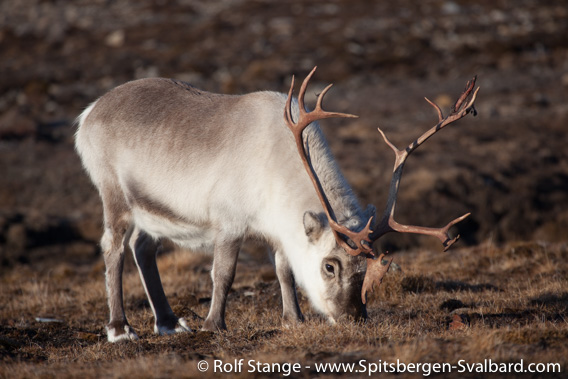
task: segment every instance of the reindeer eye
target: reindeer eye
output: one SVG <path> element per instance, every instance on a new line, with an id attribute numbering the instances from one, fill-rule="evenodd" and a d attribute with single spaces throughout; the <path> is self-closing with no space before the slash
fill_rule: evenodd
<path id="1" fill-rule="evenodd" d="M 334 267 L 332 265 L 328 264 L 326 264 L 325 267 L 327 272 L 332 273 L 333 275 L 334 271 Z"/>

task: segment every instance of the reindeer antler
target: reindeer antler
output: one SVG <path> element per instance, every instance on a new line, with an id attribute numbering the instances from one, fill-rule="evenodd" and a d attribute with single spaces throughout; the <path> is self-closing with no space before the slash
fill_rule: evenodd
<path id="1" fill-rule="evenodd" d="M 452 226 L 468 217 L 469 213 L 455 219 L 442 228 L 432 228 L 399 224 L 394 219 L 394 213 L 398 191 L 404 165 L 408 156 L 434 134 L 448 125 L 464 117 L 471 112 L 476 115 L 474 104 L 479 88 L 472 93 L 475 86 L 476 77 L 467 83 L 466 88 L 457 100 L 448 116 L 444 117 L 440 107 L 431 101 L 426 99 L 437 111 L 439 120 L 437 124 L 409 145 L 403 150 L 399 150 L 388 139 L 382 129 L 378 129 L 386 143 L 395 152 L 395 161 L 387 205 L 382 218 L 375 231 L 371 231 L 372 216 L 368 221 L 365 227 L 359 232 L 355 232 L 338 223 L 332 208 L 312 165 L 302 137 L 303 130 L 311 123 L 317 120 L 336 117 L 353 118 L 358 117 L 350 114 L 323 111 L 322 106 L 323 98 L 332 85 L 328 85 L 318 97 L 315 109 L 309 113 L 305 108 L 304 99 L 307 86 L 317 67 L 316 66 L 304 80 L 298 96 L 299 118 L 296 124 L 292 119 L 291 103 L 294 84 L 294 76 L 288 94 L 284 115 L 285 120 L 294 136 L 299 153 L 305 168 L 312 182 L 329 221 L 330 226 L 338 244 L 343 247 L 348 254 L 355 256 L 362 254 L 367 257 L 367 269 L 361 293 L 363 303 L 366 303 L 366 293 L 373 290 L 374 285 L 380 285 L 383 277 L 389 269 L 393 258 L 387 259 L 387 265 L 382 265 L 383 253 L 379 258 L 375 258 L 372 249 L 372 243 L 388 232 L 414 233 L 433 236 L 441 240 L 446 250 L 459 239 L 459 235 L 454 238 L 449 237 L 449 231 Z M 355 247 L 350 246 L 347 241 L 351 241 Z"/>
<path id="2" fill-rule="evenodd" d="M 291 106 L 294 83 L 294 77 L 293 77 L 286 104 L 284 117 L 287 124 L 294 136 L 299 153 L 305 168 L 311 179 L 318 196 L 322 204 L 329 222 L 330 226 L 338 244 L 344 248 L 347 253 L 354 256 L 361 254 L 372 254 L 371 240 L 369 238 L 371 231 L 370 227 L 372 218 L 370 218 L 365 228 L 359 232 L 354 232 L 337 222 L 335 215 L 319 181 L 306 150 L 303 139 L 302 133 L 309 124 L 317 120 L 322 119 L 338 117 L 345 118 L 357 118 L 358 116 L 342 113 L 324 111 L 322 108 L 322 102 L 325 95 L 332 85 L 328 85 L 318 96 L 316 106 L 314 110 L 310 112 L 306 111 L 304 99 L 307 86 L 317 67 L 316 66 L 304 80 L 298 94 L 299 116 L 298 121 L 295 123 L 292 118 L 291 111 Z M 340 235 L 344 235 L 355 244 L 356 248 L 352 248 Z"/>
<path id="3" fill-rule="evenodd" d="M 409 155 L 433 135 L 446 126 L 464 117 L 470 113 L 477 114 L 474 104 L 479 88 L 472 93 L 475 86 L 476 77 L 467 82 L 465 89 L 452 108 L 451 113 L 445 118 L 440 107 L 428 99 L 425 100 L 437 110 L 439 120 L 437 124 L 409 145 L 404 150 L 400 150 L 391 143 L 382 130 L 378 129 L 387 145 L 395 152 L 395 160 L 387 204 L 381 221 L 369 238 L 374 242 L 385 234 L 390 232 L 413 233 L 433 236 L 438 238 L 444 246 L 445 252 L 459 239 L 459 235 L 451 239 L 449 233 L 450 228 L 468 217 L 469 213 L 455 219 L 442 228 L 434 228 L 406 225 L 401 224 L 394 220 L 394 214 L 398 191 L 405 162 Z M 374 285 L 380 285 L 383 277 L 389 269 L 392 257 L 387 266 L 382 266 L 381 259 L 367 259 L 367 270 L 362 291 L 363 304 L 365 302 L 366 294 L 368 290 L 372 291 Z"/>
<path id="4" fill-rule="evenodd" d="M 462 216 L 452 221 L 442 228 L 430 228 L 398 224 L 394 219 L 394 212 L 397 198 L 398 190 L 405 162 L 409 155 L 433 135 L 448 125 L 462 118 L 472 111 L 476 114 L 474 104 L 479 88 L 476 89 L 467 104 L 464 103 L 470 96 L 475 84 L 476 76 L 468 82 L 465 89 L 452 108 L 452 112 L 448 116 L 444 118 L 441 109 L 434 103 L 426 99 L 436 110 L 440 119 L 437 124 L 414 141 L 403 150 L 399 150 L 388 139 L 383 131 L 379 127 L 378 129 L 387 145 L 392 149 L 395 154 L 395 161 L 387 205 L 382 219 L 377 228 L 372 234 L 371 239 L 375 241 L 385 234 L 391 232 L 414 233 L 434 236 L 441 240 L 446 250 L 459 239 L 459 236 L 450 239 L 448 232 L 451 227 L 469 216 L 469 213 Z"/>
<path id="5" fill-rule="evenodd" d="M 382 254 L 376 259 L 371 258 L 367 258 L 367 265 L 366 272 L 363 283 L 362 288 L 361 295 L 362 303 L 366 305 L 366 296 L 367 292 L 373 292 L 375 284 L 378 287 L 382 282 L 383 277 L 387 273 L 390 267 L 394 257 L 386 258 L 387 252 L 386 254 Z M 383 259 L 387 259 L 387 264 L 383 265 L 382 263 Z"/>

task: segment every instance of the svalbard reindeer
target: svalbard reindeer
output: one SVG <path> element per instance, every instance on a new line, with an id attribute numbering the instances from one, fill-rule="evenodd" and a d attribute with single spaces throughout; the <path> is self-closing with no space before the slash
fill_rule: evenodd
<path id="1" fill-rule="evenodd" d="M 387 205 L 383 218 L 375 222 L 375 207 L 362 209 L 335 162 L 316 120 L 333 117 L 355 117 L 348 114 L 325 112 L 320 104 L 329 87 L 322 92 L 314 111 L 308 112 L 304 105 L 304 94 L 315 68 L 303 82 L 297 99 L 292 99 L 293 81 L 288 95 L 272 92 L 259 92 L 238 96 L 214 94 L 201 91 L 181 81 L 157 78 L 132 81 L 113 89 L 89 106 L 79 117 L 76 138 L 76 148 L 102 199 L 104 214 L 104 232 L 101 242 L 106 268 L 106 284 L 111 321 L 106 327 L 109 341 L 136 340 L 138 336 L 128 323 L 123 306 L 122 274 L 125 249 L 132 249 L 155 319 L 154 331 L 160 335 L 191 330 L 185 320 L 174 315 L 164 293 L 156 263 L 156 255 L 162 239 L 168 239 L 182 247 L 213 252 L 213 291 L 210 311 L 203 325 L 204 330 L 225 329 L 225 304 L 234 276 L 239 250 L 245 238 L 259 238 L 267 242 L 274 252 L 276 271 L 281 288 L 284 322 L 293 324 L 303 319 L 297 299 L 295 285 L 301 285 L 315 309 L 333 322 L 345 316 L 366 318 L 366 292 L 381 280 L 388 267 L 375 257 L 371 245 L 379 236 L 392 231 L 437 235 L 447 248 L 456 240 L 448 238 L 448 229 L 464 216 L 439 229 L 399 225 L 392 217 L 403 164 L 408 154 L 443 126 L 472 111 L 475 95 L 467 102 L 474 83 L 469 84 L 449 117 L 444 118 L 438 107 L 439 123 L 404 150 L 398 150 L 387 140 L 397 157 Z"/>

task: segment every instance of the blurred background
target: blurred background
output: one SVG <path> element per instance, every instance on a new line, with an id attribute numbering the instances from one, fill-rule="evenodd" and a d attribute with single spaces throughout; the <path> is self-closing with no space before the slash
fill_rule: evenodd
<path id="1" fill-rule="evenodd" d="M 446 113 L 468 81 L 477 74 L 480 91 L 477 102 L 478 117 L 469 116 L 433 138 L 409 159 L 400 191 L 397 217 L 400 222 L 440 227 L 466 211 L 473 215 L 459 227 L 465 245 L 523 240 L 568 241 L 568 6 L 565 1 L 507 0 L 448 1 L 276 0 L 140 0 L 136 1 L 106 0 L 3 0 L 0 7 L 0 270 L 9 270 L 18 265 L 53 261 L 90 262 L 98 259 L 102 217 L 101 203 L 73 148 L 74 120 L 86 106 L 110 89 L 126 81 L 151 76 L 175 77 L 207 91 L 236 94 L 259 90 L 287 91 L 292 74 L 302 78 L 317 64 L 318 69 L 309 92 L 315 93 L 328 83 L 336 84 L 326 99 L 326 108 L 360 115 L 359 120 L 327 120 L 321 123 L 339 163 L 363 204 L 374 203 L 380 211 L 385 203 L 394 158 L 376 130 L 379 125 L 396 145 L 403 147 L 437 122 L 436 112 L 422 98 L 434 99 Z M 441 250 L 437 241 L 422 237 L 390 236 L 381 243 L 392 250 L 417 247 Z"/>

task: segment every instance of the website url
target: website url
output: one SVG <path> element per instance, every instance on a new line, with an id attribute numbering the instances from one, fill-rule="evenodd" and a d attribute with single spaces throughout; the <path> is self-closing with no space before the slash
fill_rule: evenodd
<path id="1" fill-rule="evenodd" d="M 542 363 L 526 362 L 522 359 L 518 362 L 510 363 L 495 362 L 490 359 L 486 359 L 482 362 L 469 362 L 460 359 L 456 364 L 444 363 L 409 363 L 398 360 L 390 362 L 380 360 L 373 362 L 363 359 L 356 362 L 346 363 L 315 363 L 308 365 L 297 362 L 293 363 L 267 363 L 254 360 L 236 359 L 232 362 L 217 360 L 210 361 L 204 360 L 198 362 L 197 367 L 200 372 L 212 371 L 216 373 L 266 373 L 279 374 L 286 377 L 305 370 L 319 374 L 347 374 L 352 373 L 370 376 L 383 373 L 403 373 L 420 374 L 425 377 L 440 373 L 477 373 L 481 374 L 498 373 L 561 373 L 561 363 Z"/>
<path id="2" fill-rule="evenodd" d="M 544 373 L 561 373 L 561 365 L 558 363 L 536 363 L 532 362 L 527 364 L 523 360 L 515 363 L 504 363 L 494 362 L 490 359 L 486 359 L 482 362 L 471 363 L 464 360 L 459 360 L 457 364 L 443 363 L 408 363 L 398 360 L 395 362 L 388 362 L 379 360 L 378 362 L 370 362 L 366 360 L 361 360 L 355 363 L 315 363 L 314 368 L 317 373 L 355 373 L 372 375 L 376 373 L 416 373 L 426 377 L 438 373 Z"/>

